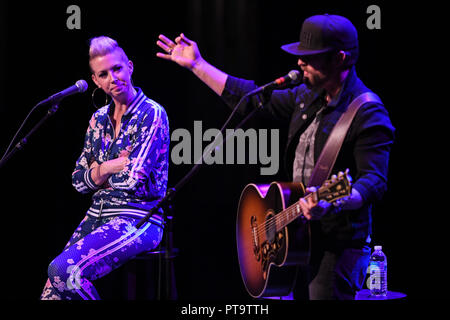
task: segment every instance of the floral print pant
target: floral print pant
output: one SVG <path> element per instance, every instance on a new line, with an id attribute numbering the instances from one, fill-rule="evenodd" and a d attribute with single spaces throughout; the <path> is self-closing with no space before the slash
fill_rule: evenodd
<path id="1" fill-rule="evenodd" d="M 48 268 L 48 279 L 41 296 L 41 300 L 60 300 L 64 299 L 71 300 L 100 300 L 99 295 L 91 282 L 109 273 L 140 253 L 156 248 L 161 241 L 163 230 L 160 226 L 150 223 L 145 224 L 138 230 L 134 226 L 138 221 L 130 217 L 118 216 L 99 219 L 90 216 L 86 216 L 75 231 L 63 252 L 52 261 Z"/>

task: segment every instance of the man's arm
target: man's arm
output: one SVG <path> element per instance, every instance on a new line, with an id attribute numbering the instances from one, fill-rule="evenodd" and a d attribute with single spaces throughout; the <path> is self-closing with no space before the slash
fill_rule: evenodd
<path id="1" fill-rule="evenodd" d="M 299 203 L 304 216 L 309 220 L 313 219 L 318 220 L 328 213 L 331 208 L 332 208 L 332 204 L 322 200 L 318 202 L 315 202 L 312 197 L 306 199 L 302 198 Z M 362 207 L 364 203 L 362 197 L 360 193 L 356 188 L 352 188 L 350 196 L 338 200 L 333 204 L 341 210 L 356 210 Z M 311 187 L 306 189 L 307 193 L 318 191 L 315 187 Z"/>
<path id="2" fill-rule="evenodd" d="M 215 67 L 203 59 L 195 42 L 185 37 L 183 33 L 173 41 L 163 35 L 159 35 L 158 46 L 166 53 L 158 52 L 156 56 L 176 63 L 190 70 L 202 81 L 212 89 L 216 94 L 220 96 L 227 105 L 234 108 L 242 96 L 257 87 L 254 81 L 246 80 L 233 77 Z M 296 98 L 298 91 L 287 90 L 275 90 L 264 102 L 264 107 L 259 114 L 283 121 L 289 121 L 291 115 L 296 105 Z M 238 112 L 244 115 L 261 102 L 259 98 L 253 97 L 247 104 L 242 104 Z M 299 90 L 298 86 L 295 90 Z"/>
<path id="3" fill-rule="evenodd" d="M 163 35 L 160 35 L 156 44 L 166 52 L 166 53 L 157 52 L 157 57 L 176 62 L 177 64 L 190 70 L 202 81 L 211 88 L 214 92 L 220 96 L 222 95 L 228 75 L 210 64 L 201 57 L 197 44 L 193 41 L 185 37 L 183 33 L 178 37 L 176 38 L 174 42 Z"/>

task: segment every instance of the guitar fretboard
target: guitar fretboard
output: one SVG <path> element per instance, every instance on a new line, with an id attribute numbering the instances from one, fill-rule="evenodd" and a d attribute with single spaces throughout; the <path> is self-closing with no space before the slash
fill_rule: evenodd
<path id="1" fill-rule="evenodd" d="M 297 218 L 303 214 L 303 213 L 300 206 L 299 201 L 298 201 L 284 210 L 282 211 L 274 217 L 275 219 L 276 231 L 278 232 L 292 222 Z M 313 196 L 313 192 L 304 197 L 306 199 L 312 196 Z"/>

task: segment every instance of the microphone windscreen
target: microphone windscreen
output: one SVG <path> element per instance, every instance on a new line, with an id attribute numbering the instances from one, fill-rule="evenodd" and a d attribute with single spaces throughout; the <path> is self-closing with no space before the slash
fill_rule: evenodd
<path id="1" fill-rule="evenodd" d="M 80 93 L 83 92 L 84 92 L 88 89 L 88 85 L 86 81 L 84 80 L 78 80 L 75 85 L 76 85 Z"/>
<path id="2" fill-rule="evenodd" d="M 301 72 L 297 70 L 291 70 L 288 74 L 289 78 L 291 79 L 291 83 L 294 84 L 299 83 L 301 82 L 303 77 Z"/>

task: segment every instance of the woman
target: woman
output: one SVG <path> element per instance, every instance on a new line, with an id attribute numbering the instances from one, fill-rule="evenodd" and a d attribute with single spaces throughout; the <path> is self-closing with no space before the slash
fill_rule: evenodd
<path id="1" fill-rule="evenodd" d="M 63 252 L 50 263 L 48 270 L 48 280 L 40 299 L 99 299 L 99 295 L 90 281 L 100 278 L 140 253 L 157 247 L 162 237 L 163 223 L 161 216 L 153 215 L 147 223 L 137 230 L 134 226 L 166 192 L 168 175 L 169 128 L 166 113 L 162 106 L 146 97 L 142 91 L 132 85 L 133 64 L 115 40 L 103 36 L 91 39 L 89 55 L 93 82 L 112 99 L 110 103 L 96 111 L 90 121 L 81 155 L 77 161 L 72 177 L 73 184 L 77 191 L 84 193 L 94 192 L 92 204 L 83 220 L 70 239 Z"/>

